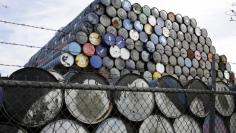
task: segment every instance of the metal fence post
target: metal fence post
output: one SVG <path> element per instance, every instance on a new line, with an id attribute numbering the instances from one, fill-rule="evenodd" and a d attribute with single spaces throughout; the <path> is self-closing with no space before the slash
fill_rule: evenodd
<path id="1" fill-rule="evenodd" d="M 209 112 L 210 117 L 209 122 L 209 133 L 215 133 L 215 94 L 211 93 L 213 94 L 210 94 L 210 105 L 209 103 L 210 107 L 210 114 Z M 215 62 L 215 54 L 212 59 L 211 67 L 212 81 L 212 86 L 211 84 L 212 91 L 216 90 L 216 77 Z"/>

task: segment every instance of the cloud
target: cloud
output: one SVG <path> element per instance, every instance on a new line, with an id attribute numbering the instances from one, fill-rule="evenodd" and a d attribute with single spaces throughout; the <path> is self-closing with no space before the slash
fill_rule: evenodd
<path id="1" fill-rule="evenodd" d="M 196 18 L 198 22 L 199 27 L 203 27 L 207 29 L 209 34 L 213 41 L 213 45 L 215 45 L 218 52 L 222 54 L 225 53 L 228 57 L 230 62 L 236 62 L 234 58 L 236 54 L 233 50 L 235 46 L 236 26 L 236 22 L 230 23 L 225 13 L 230 7 L 232 1 L 230 0 L 183 0 L 174 1 L 172 0 L 129 0 L 133 3 L 139 3 L 142 5 L 148 5 L 151 7 L 157 7 L 161 10 L 171 11 L 182 14 L 184 16 L 188 16 Z M 8 6 L 8 9 L 0 8 L 0 18 L 2 19 L 39 26 L 50 27 L 48 28 L 58 29 L 63 26 L 67 24 L 79 14 L 92 0 L 56 0 L 42 0 L 38 1 L 28 0 L 1 0 L 2 3 Z M 0 40 L 2 41 L 22 43 L 33 45 L 42 46 L 46 44 L 54 35 L 54 32 L 40 30 L 4 24 L 0 23 Z M 28 60 L 38 49 L 32 49 L 21 47 L 12 46 L 0 45 L 1 56 L 0 61 L 1 63 L 10 64 L 15 64 L 24 65 Z M 0 72 L 4 75 L 8 75 L 17 69 L 16 68 L 4 67 L 0 67 Z M 232 68 L 236 71 L 236 67 Z"/>

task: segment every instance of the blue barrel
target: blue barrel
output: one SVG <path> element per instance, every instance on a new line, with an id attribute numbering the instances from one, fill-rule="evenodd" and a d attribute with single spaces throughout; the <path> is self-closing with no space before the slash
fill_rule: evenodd
<path id="1" fill-rule="evenodd" d="M 45 124 L 49 121 L 55 118 L 57 115 L 61 110 L 63 101 L 62 98 L 62 91 L 57 89 L 51 90 L 53 89 L 37 88 L 27 88 L 9 87 L 5 87 L 4 90 L 4 109 L 8 116 L 13 119 L 16 123 L 29 127 L 37 127 Z M 48 72 L 41 69 L 33 68 L 24 68 L 17 71 L 12 74 L 11 75 L 9 79 L 12 80 L 30 81 L 51 82 L 57 82 L 57 79 L 52 75 Z"/>
<path id="2" fill-rule="evenodd" d="M 124 37 L 121 36 L 117 36 L 116 39 L 116 45 L 120 48 L 124 48 L 125 46 L 125 41 Z"/>
<path id="3" fill-rule="evenodd" d="M 90 59 L 90 63 L 93 68 L 98 69 L 102 67 L 102 61 L 101 57 L 97 55 L 93 55 Z"/>
<path id="4" fill-rule="evenodd" d="M 104 39 L 105 44 L 107 44 L 109 46 L 114 45 L 116 41 L 116 39 L 114 35 L 110 33 L 106 33 L 103 39 Z"/>
<path id="5" fill-rule="evenodd" d="M 103 57 L 107 56 L 108 51 L 107 48 L 101 45 L 100 45 L 96 47 L 96 54 L 101 57 Z"/>
<path id="6" fill-rule="evenodd" d="M 61 50 L 64 50 L 65 52 L 69 51 L 67 52 L 73 55 L 77 55 L 81 53 L 81 48 L 80 44 L 79 44 L 76 42 L 73 42 L 69 43 L 66 47 Z"/>

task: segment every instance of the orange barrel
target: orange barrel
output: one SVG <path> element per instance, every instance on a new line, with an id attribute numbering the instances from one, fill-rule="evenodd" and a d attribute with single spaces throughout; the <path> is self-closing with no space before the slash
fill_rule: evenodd
<path id="1" fill-rule="evenodd" d="M 67 108 L 73 117 L 82 122 L 88 124 L 96 124 L 102 121 L 108 117 L 112 109 L 112 105 L 110 101 L 109 93 L 105 91 L 101 91 L 99 90 L 95 91 L 89 90 L 78 90 L 68 89 L 70 90 L 66 90 L 64 95 Z M 107 80 L 103 77 L 97 74 L 93 73 L 75 73 L 74 75 L 69 78 L 69 82 L 82 84 L 89 85 L 108 85 L 108 84 Z"/>
<path id="2" fill-rule="evenodd" d="M 161 93 L 157 92 L 156 94 L 155 92 L 155 97 L 156 103 L 159 109 L 166 117 L 171 118 L 178 118 L 183 113 L 184 113 L 188 106 L 187 107 L 187 102 L 186 95 L 182 93 L 168 93 L 170 94 Z M 183 87 L 179 81 L 175 78 L 171 76 L 163 76 L 157 80 L 158 84 L 157 88 L 158 87 L 163 88 L 176 88 L 180 89 L 183 88 Z"/>
<path id="3" fill-rule="evenodd" d="M 63 102 L 62 97 L 62 91 L 58 89 L 50 89 L 40 88 L 42 89 L 34 88 L 27 88 L 7 87 L 5 88 L 4 89 L 4 106 L 5 110 L 9 117 L 13 119 L 13 120 L 21 125 L 23 125 L 29 127 L 37 127 L 45 124 L 49 121 L 55 118 L 57 115 L 61 110 Z M 13 80 L 31 81 L 50 82 L 57 82 L 57 79 L 52 75 L 48 72 L 41 69 L 33 68 L 23 68 L 11 74 L 10 79 Z"/>
<path id="4" fill-rule="evenodd" d="M 148 117 L 149 117 L 152 112 L 154 108 L 155 100 L 154 102 L 154 97 L 153 93 L 149 92 L 134 92 L 126 91 L 122 91 L 120 92 L 116 92 L 115 95 L 115 103 L 119 112 L 127 118 L 128 120 L 138 122 L 138 121 L 142 121 Z M 145 88 L 149 87 L 149 86 L 146 80 L 135 74 L 129 74 L 122 77 L 117 81 L 116 85 L 118 86 L 137 87 L 145 87 Z"/>
<path id="5" fill-rule="evenodd" d="M 77 122 L 70 120 L 65 119 L 62 119 L 52 122 L 44 127 L 41 131 L 40 133 L 79 133 L 77 132 L 82 133 L 89 133 L 87 129 L 85 129 L 82 125 L 77 123 Z"/>
<path id="6" fill-rule="evenodd" d="M 190 105 L 190 109 L 192 113 L 198 117 L 206 117 L 208 115 L 209 111 L 209 96 L 206 94 L 187 94 L 188 104 Z M 188 85 L 184 88 L 190 89 L 194 89 L 207 90 L 209 89 L 205 83 L 198 79 L 194 79 L 190 81 L 189 81 Z"/>

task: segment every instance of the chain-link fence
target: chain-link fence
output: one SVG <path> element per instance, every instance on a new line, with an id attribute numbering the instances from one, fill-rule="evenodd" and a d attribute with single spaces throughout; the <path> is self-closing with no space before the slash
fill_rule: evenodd
<path id="1" fill-rule="evenodd" d="M 13 132 L 23 133 L 27 132 L 56 133 L 151 133 L 225 133 L 229 132 L 236 133 L 236 122 L 235 103 L 234 98 L 235 92 L 231 91 L 233 88 L 222 82 L 216 82 L 215 86 L 209 87 L 201 81 L 197 79 L 191 80 L 187 85 L 183 87 L 178 80 L 170 76 L 164 76 L 155 82 L 149 83 L 135 75 L 130 74 L 118 80 L 116 85 L 110 85 L 104 80 L 93 75 L 91 76 L 87 75 L 85 80 L 84 75 L 78 76 L 71 81 L 73 83 L 61 83 L 30 81 L 14 81 L 0 80 L 0 85 L 5 89 L 1 93 L 1 116 L 0 132 L 6 133 Z"/>

